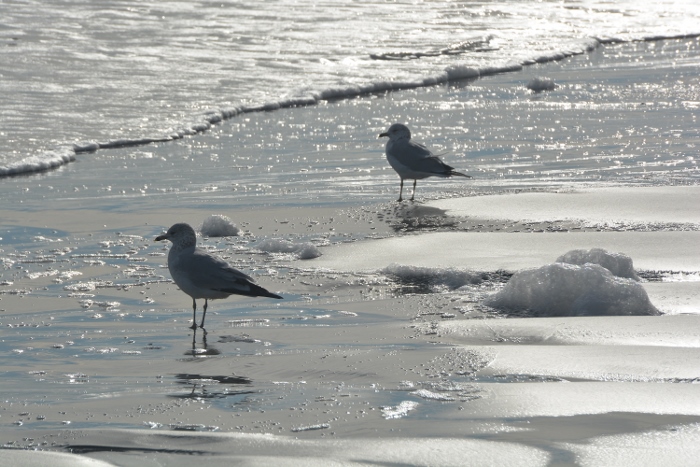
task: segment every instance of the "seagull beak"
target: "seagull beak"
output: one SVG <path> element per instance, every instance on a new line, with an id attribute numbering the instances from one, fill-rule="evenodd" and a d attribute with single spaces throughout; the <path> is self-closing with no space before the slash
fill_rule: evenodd
<path id="1" fill-rule="evenodd" d="M 386 132 L 382 133 L 378 136 L 381 137 L 389 137 L 389 134 Z"/>
<path id="2" fill-rule="evenodd" d="M 168 237 L 166 233 L 155 238 L 154 241 L 159 241 L 166 240 Z"/>

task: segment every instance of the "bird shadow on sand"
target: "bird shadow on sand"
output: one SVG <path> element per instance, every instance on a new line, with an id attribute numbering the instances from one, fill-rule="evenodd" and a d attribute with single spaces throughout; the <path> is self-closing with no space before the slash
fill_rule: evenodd
<path id="1" fill-rule="evenodd" d="M 461 219 L 447 215 L 445 210 L 412 202 L 394 204 L 378 214 L 378 218 L 387 223 L 392 230 L 397 233 L 428 231 L 432 231 L 453 230 L 460 225 Z"/>

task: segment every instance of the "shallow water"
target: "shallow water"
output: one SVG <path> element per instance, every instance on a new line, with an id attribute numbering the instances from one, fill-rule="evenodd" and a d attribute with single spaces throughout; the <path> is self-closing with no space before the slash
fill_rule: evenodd
<path id="1" fill-rule="evenodd" d="M 700 138 L 697 124 L 698 90 L 697 58 L 700 53 L 697 39 L 609 45 L 581 57 L 534 67 L 524 72 L 483 78 L 472 82 L 377 95 L 308 107 L 245 115 L 220 124 L 207 133 L 172 142 L 81 155 L 75 164 L 29 179 L 5 179 L 2 188 L 24 208 L 40 208 L 47 198 L 75 207 L 87 199 L 107 210 L 132 210 L 148 204 L 177 202 L 184 206 L 220 210 L 230 206 L 265 206 L 358 205 L 392 199 L 398 189 L 397 176 L 383 159 L 383 141 L 376 137 L 393 121 L 404 121 L 413 129 L 414 138 L 428 144 L 450 164 L 475 176 L 474 180 L 424 180 L 418 184 L 418 196 L 459 195 L 510 188 L 551 188 L 577 182 L 599 182 L 659 184 L 696 183 L 698 175 L 696 147 Z M 531 77 L 546 74 L 558 84 L 556 91 L 536 94 L 523 87 Z"/>
<path id="2" fill-rule="evenodd" d="M 36 170 L 66 163 L 75 156 L 74 145 L 81 151 L 99 145 L 142 144 L 144 140 L 178 138 L 208 127 L 210 122 L 248 110 L 284 106 L 420 86 L 503 71 L 583 53 L 603 42 L 700 35 L 700 10 L 694 1 L 616 2 L 613 9 L 607 2 L 539 2 L 536 10 L 527 2 L 440 2 L 418 3 L 352 2 L 340 8 L 333 3 L 279 1 L 272 4 L 242 5 L 237 1 L 160 3 L 138 1 L 102 2 L 99 6 L 78 0 L 47 5 L 36 1 L 5 3 L 0 7 L 5 22 L 0 29 L 0 116 L 3 144 L 0 154 L 0 175 Z"/>

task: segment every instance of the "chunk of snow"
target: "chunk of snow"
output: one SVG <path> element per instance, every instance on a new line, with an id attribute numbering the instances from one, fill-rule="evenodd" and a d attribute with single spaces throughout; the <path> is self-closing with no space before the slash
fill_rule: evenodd
<path id="1" fill-rule="evenodd" d="M 603 249 L 598 248 L 594 248 L 589 250 L 572 250 L 556 259 L 556 262 L 580 265 L 591 263 L 597 264 L 607 269 L 615 276 L 629 278 L 638 281 L 640 280 L 634 269 L 632 259 L 627 255 L 620 253 L 611 253 Z"/>
<path id="2" fill-rule="evenodd" d="M 554 263 L 537 268 L 520 271 L 509 280 L 504 289 L 485 300 L 485 304 L 492 307 L 516 311 L 524 311 L 534 316 L 594 316 L 617 315 L 659 315 L 660 313 L 651 303 L 642 285 L 634 280 L 614 276 L 608 269 L 596 264 L 575 265 L 563 263 Z"/>
<path id="3" fill-rule="evenodd" d="M 235 236 L 239 235 L 240 230 L 227 216 L 221 215 L 211 215 L 203 221 L 200 231 L 203 235 L 210 237 L 220 237 Z"/>
<path id="4" fill-rule="evenodd" d="M 319 249 L 315 245 L 310 242 L 295 243 L 282 239 L 266 239 L 255 246 L 258 250 L 270 253 L 289 253 L 293 254 L 300 259 L 311 259 L 316 258 L 322 255 Z"/>

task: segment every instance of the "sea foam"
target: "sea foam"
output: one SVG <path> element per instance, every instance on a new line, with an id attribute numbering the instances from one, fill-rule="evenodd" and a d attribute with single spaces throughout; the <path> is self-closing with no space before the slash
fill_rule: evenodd
<path id="1" fill-rule="evenodd" d="M 233 223 L 231 219 L 223 215 L 211 215 L 203 221 L 200 231 L 203 235 L 210 237 L 219 237 L 236 236 L 240 234 L 240 229 Z"/>
<path id="2" fill-rule="evenodd" d="M 306 242 L 296 243 L 281 239 L 266 239 L 254 246 L 257 250 L 269 253 L 281 253 L 292 254 L 301 259 L 312 259 L 321 256 L 322 254 L 318 248 L 310 242 Z"/>
<path id="3" fill-rule="evenodd" d="M 597 264 L 587 263 L 580 265 L 558 262 L 537 268 L 520 271 L 515 274 L 501 291 L 486 299 L 484 303 L 490 307 L 526 313 L 532 316 L 548 317 L 559 316 L 655 315 L 661 314 L 651 303 L 646 292 L 640 283 L 632 279 L 616 276 L 607 269 Z"/>
<path id="4" fill-rule="evenodd" d="M 556 83 L 552 79 L 544 77 L 537 77 L 530 80 L 526 85 L 526 87 L 534 92 L 552 91 L 557 87 Z"/>
<path id="5" fill-rule="evenodd" d="M 612 253 L 600 248 L 595 248 L 588 250 L 572 250 L 557 258 L 556 262 L 580 265 L 591 263 L 597 264 L 607 269 L 615 276 L 633 279 L 638 281 L 639 279 L 634 269 L 632 259 L 627 255 L 620 253 Z"/>
<path id="6" fill-rule="evenodd" d="M 69 147 L 61 147 L 53 150 L 45 152 L 39 155 L 31 156 L 16 162 L 10 163 L 4 166 L 0 166 L 0 176 L 8 176 L 35 172 L 39 172 L 56 168 L 66 164 L 75 160 L 75 151 Z"/>

